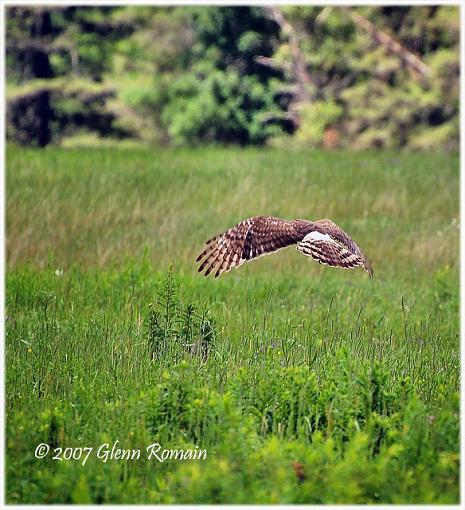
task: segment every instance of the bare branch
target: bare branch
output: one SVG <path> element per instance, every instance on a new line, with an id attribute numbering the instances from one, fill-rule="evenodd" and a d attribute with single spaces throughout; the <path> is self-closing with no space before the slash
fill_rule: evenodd
<path id="1" fill-rule="evenodd" d="M 288 37 L 289 45 L 291 50 L 293 69 L 293 73 L 299 86 L 299 91 L 300 101 L 305 102 L 311 102 L 311 97 L 307 87 L 310 85 L 314 85 L 313 81 L 306 68 L 306 60 L 300 49 L 298 38 L 293 26 L 289 23 L 278 6 L 268 6 L 264 8 L 270 18 L 274 20 L 280 27 L 283 33 Z"/>
<path id="2" fill-rule="evenodd" d="M 358 27 L 368 32 L 375 42 L 385 47 L 387 51 L 397 56 L 409 69 L 416 77 L 419 75 L 426 78 L 429 75 L 430 71 L 429 67 L 416 55 L 406 48 L 387 33 L 377 28 L 366 18 L 358 13 L 353 9 L 349 7 L 341 6 L 344 11 L 347 12 L 354 24 Z"/>
<path id="3" fill-rule="evenodd" d="M 298 125 L 300 120 L 298 115 L 296 111 L 289 111 L 278 114 L 269 112 L 263 114 L 260 118 L 263 123 L 281 121 L 290 121 L 297 125 Z"/>
<path id="4" fill-rule="evenodd" d="M 291 66 L 288 62 L 284 62 L 279 60 L 275 58 L 258 55 L 258 56 L 255 57 L 255 61 L 260 64 L 271 68 L 276 69 L 291 70 Z"/>

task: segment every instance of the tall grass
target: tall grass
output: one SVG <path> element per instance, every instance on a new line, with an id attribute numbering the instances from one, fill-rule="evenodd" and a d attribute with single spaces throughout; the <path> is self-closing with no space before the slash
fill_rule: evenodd
<path id="1" fill-rule="evenodd" d="M 284 152 L 269 150 L 20 150 L 10 147 L 7 154 L 7 474 L 7 498 L 10 503 L 92 502 L 187 503 L 453 503 L 458 501 L 458 398 L 459 380 L 458 295 L 458 157 L 439 154 Z M 370 281 L 361 270 L 346 271 L 322 267 L 290 249 L 254 262 L 215 281 L 196 274 L 193 262 L 205 239 L 254 213 L 293 218 L 331 218 L 353 235 L 373 262 L 376 277 Z M 103 462 L 92 455 L 87 463 L 34 458 L 34 447 L 44 442 L 57 447 L 95 446 L 119 440 L 124 448 L 142 448 L 158 440 L 165 448 L 208 448 L 208 460 L 155 463 L 146 459 Z"/>
<path id="2" fill-rule="evenodd" d="M 141 257 L 146 249 L 155 267 L 166 267 L 173 261 L 187 271 L 192 270 L 192 260 L 206 238 L 248 216 L 266 214 L 292 218 L 331 218 L 354 236 L 372 257 L 379 278 L 387 278 L 394 270 L 406 274 L 427 273 L 436 268 L 456 264 L 458 255 L 458 158 L 439 154 L 415 154 L 407 156 L 388 152 L 326 154 L 322 152 L 287 153 L 276 150 L 229 150 L 209 149 L 190 151 L 177 149 L 152 151 L 118 150 L 45 150 L 38 156 L 35 151 L 10 149 L 7 155 L 7 250 L 9 266 L 31 261 L 36 267 L 44 268 L 50 260 L 64 267 L 79 263 L 85 266 L 105 267 L 128 256 Z M 304 264 L 294 249 L 260 261 L 253 271 L 267 275 L 270 269 L 305 275 L 318 273 L 315 265 Z"/>

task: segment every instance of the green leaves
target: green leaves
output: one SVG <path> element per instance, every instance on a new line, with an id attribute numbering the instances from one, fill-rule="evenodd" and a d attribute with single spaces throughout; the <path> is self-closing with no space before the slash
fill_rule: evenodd
<path id="1" fill-rule="evenodd" d="M 8 137 L 22 144 L 46 145 L 77 136 L 79 130 L 119 139 L 130 138 L 159 144 L 192 145 L 206 143 L 294 146 L 368 148 L 409 146 L 415 149 L 456 149 L 458 145 L 459 71 L 459 8 L 446 6 L 402 7 L 355 7 L 348 10 L 338 7 L 282 7 L 282 13 L 286 21 L 282 26 L 272 20 L 264 7 L 222 7 L 214 6 L 174 7 L 129 6 L 125 7 L 72 7 L 39 9 L 13 6 L 7 10 L 7 82 L 9 101 Z M 85 95 L 72 96 L 69 90 L 75 82 L 115 92 L 99 101 L 87 101 Z M 402 56 L 402 49 L 429 69 L 427 75 L 417 76 Z M 36 106 L 38 94 L 45 88 L 52 96 Z M 397 43 L 397 52 L 381 41 L 379 33 Z M 57 98 L 56 80 L 65 83 Z M 296 72 L 295 49 L 302 55 Z M 308 83 L 300 84 L 302 72 L 308 76 Z"/>
<path id="2" fill-rule="evenodd" d="M 272 50 L 271 41 L 279 36 L 278 28 L 270 23 L 259 8 L 223 8 L 209 7 L 194 12 L 196 40 L 195 52 L 196 57 L 190 70 L 173 83 L 168 103 L 162 115 L 162 119 L 175 143 L 194 143 L 209 142 L 249 144 L 263 144 L 270 135 L 280 132 L 275 122 L 275 117 L 282 110 L 276 100 L 270 81 L 277 73 L 263 66 L 257 65 L 256 56 L 270 56 Z"/>
<path id="3" fill-rule="evenodd" d="M 173 140 L 179 143 L 219 142 L 224 144 L 233 143 L 263 143 L 270 134 L 277 133 L 272 123 L 265 122 L 264 116 L 279 110 L 266 88 L 256 76 L 251 75 L 241 76 L 234 68 L 227 71 L 215 70 L 201 80 L 189 75 L 178 80 L 169 94 L 170 100 L 163 113 L 162 118 Z"/>

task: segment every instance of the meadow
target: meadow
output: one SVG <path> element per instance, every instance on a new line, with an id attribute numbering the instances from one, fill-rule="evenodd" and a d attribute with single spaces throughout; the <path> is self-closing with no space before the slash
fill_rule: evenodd
<path id="1" fill-rule="evenodd" d="M 9 146 L 6 161 L 6 347 L 7 503 L 459 503 L 459 155 L 442 153 L 285 151 L 273 149 L 204 148 L 200 149 L 85 148 L 32 150 Z M 253 262 L 214 280 L 197 274 L 194 261 L 206 239 L 245 218 L 260 214 L 309 219 L 331 218 L 358 242 L 375 267 L 372 281 L 361 269 L 348 271 L 321 266 L 291 248 Z M 144 455 L 146 446 L 157 443 L 168 449 L 207 450 L 206 459 L 157 461 Z M 119 448 L 141 450 L 140 459 L 105 459 L 96 452 L 102 444 L 110 449 L 117 440 Z M 35 448 L 42 443 L 68 450 L 76 459 L 35 458 Z M 93 447 L 85 464 L 77 448 Z"/>

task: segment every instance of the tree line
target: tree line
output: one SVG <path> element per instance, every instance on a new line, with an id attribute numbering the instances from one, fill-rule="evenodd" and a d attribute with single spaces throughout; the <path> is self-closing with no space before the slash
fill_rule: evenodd
<path id="1" fill-rule="evenodd" d="M 114 140 L 135 140 L 155 144 L 226 144 L 319 147 L 443 149 L 457 149 L 459 136 L 459 49 L 460 19 L 458 6 L 316 7 L 312 6 L 276 7 L 183 7 L 127 6 L 123 7 L 29 6 L 8 6 L 6 14 L 7 138 L 23 145 L 44 146 L 89 136 Z"/>

